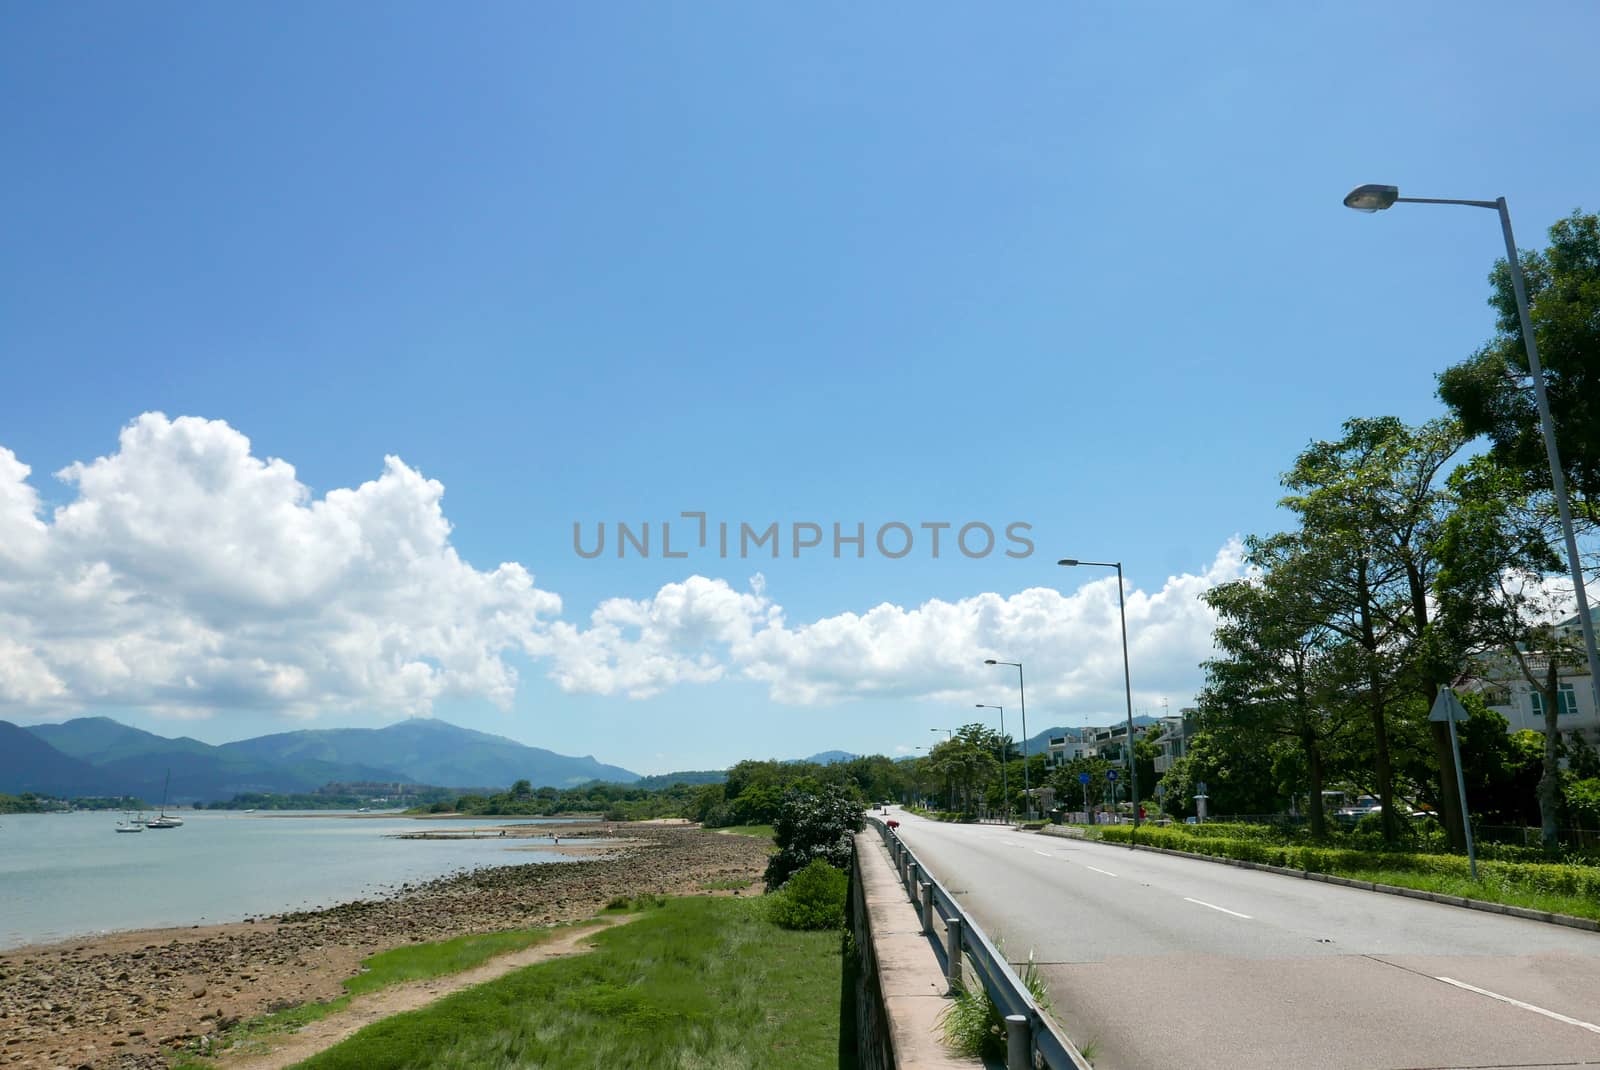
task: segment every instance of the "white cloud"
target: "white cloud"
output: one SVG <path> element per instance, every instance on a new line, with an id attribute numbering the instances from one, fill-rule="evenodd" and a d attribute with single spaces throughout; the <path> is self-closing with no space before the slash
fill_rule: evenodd
<path id="1" fill-rule="evenodd" d="M 175 716 L 199 716 L 224 707 L 254 707 L 307 717 L 329 709 L 371 708 L 398 713 L 425 713 L 444 695 L 472 695 L 509 706 L 518 680 L 503 656 L 510 649 L 532 650 L 545 617 L 559 613 L 561 603 L 516 563 L 481 572 L 462 561 L 450 545 L 440 485 L 389 456 L 378 479 L 314 499 L 285 460 L 254 458 L 247 438 L 223 422 L 150 413 L 122 429 L 117 452 L 57 473 L 77 494 L 45 522 L 25 465 L 0 448 L 0 635 L 0 704 L 74 708 L 97 703 L 136 704 Z"/>
<path id="2" fill-rule="evenodd" d="M 663 588 L 652 600 L 605 602 L 585 631 L 557 624 L 555 680 L 567 691 L 648 695 L 676 683 L 713 681 L 729 673 L 765 683 L 773 701 L 804 706 L 865 698 L 921 699 L 965 703 L 1011 693 L 1008 670 L 981 664 L 986 656 L 1025 663 L 1036 710 L 1088 716 L 1121 709 L 1124 699 L 1115 576 L 1096 580 L 1068 593 L 1032 587 L 1007 597 L 989 592 L 955 602 L 933 600 L 911 609 L 885 603 L 862 613 L 845 613 L 790 627 L 760 581 L 741 594 L 725 582 L 698 576 Z M 1234 539 L 1199 573 L 1170 577 L 1157 592 L 1127 592 L 1128 633 L 1135 703 L 1154 707 L 1163 697 L 1186 699 L 1199 684 L 1199 662 L 1211 655 L 1214 616 L 1199 597 L 1206 589 L 1242 574 L 1241 545 Z"/>
<path id="3" fill-rule="evenodd" d="M 442 507 L 443 486 L 390 456 L 377 479 L 315 498 L 287 461 L 254 457 L 249 440 L 225 422 L 149 413 L 123 428 L 115 453 L 58 472 L 76 496 L 45 518 L 27 465 L 0 446 L 0 712 L 58 715 L 98 704 L 138 706 L 171 717 L 204 717 L 217 710 L 249 708 L 308 718 L 323 712 L 427 713 L 439 699 L 469 695 L 509 707 L 519 682 L 506 656 L 516 651 L 545 660 L 550 677 L 565 691 L 645 698 L 674 686 L 740 679 L 763 683 L 774 702 L 812 706 L 866 698 L 991 702 L 1013 693 L 1010 672 L 980 664 L 986 655 L 1026 663 L 1031 704 L 1042 719 L 1113 712 L 1123 705 L 1115 578 L 1062 570 L 1062 581 L 1090 581 L 1067 594 L 1043 587 L 905 607 L 889 604 L 792 625 L 761 574 L 740 591 L 722 579 L 693 575 L 644 599 L 608 598 L 580 625 L 557 619 L 562 603 L 516 562 L 478 571 L 457 556 Z M 1171 577 L 1157 591 L 1128 591 L 1128 626 L 1136 704 L 1187 698 L 1198 682 L 1198 663 L 1210 654 L 1213 617 L 1197 596 L 1212 585 L 1241 574 L 1237 541 L 1225 545 L 1203 571 Z"/>

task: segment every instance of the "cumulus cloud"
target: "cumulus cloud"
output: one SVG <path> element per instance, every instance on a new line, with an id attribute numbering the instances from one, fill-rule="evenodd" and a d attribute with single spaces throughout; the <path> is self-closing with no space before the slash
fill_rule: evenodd
<path id="1" fill-rule="evenodd" d="M 99 703 L 138 705 L 175 716 L 199 716 L 228 707 L 263 708 L 301 717 L 350 707 L 425 714 L 440 697 L 469 694 L 509 706 L 518 682 L 503 654 L 512 649 L 532 650 L 545 619 L 560 612 L 559 598 L 538 588 L 521 564 L 478 571 L 457 557 L 441 506 L 443 486 L 390 456 L 377 479 L 315 499 L 287 461 L 253 457 L 248 438 L 222 421 L 147 413 L 122 430 L 116 452 L 57 473 L 77 494 L 45 521 L 26 465 L 0 447 L 0 636 L 0 704 L 79 707 Z"/>
<path id="2" fill-rule="evenodd" d="M 1035 587 L 1007 596 L 989 592 L 955 602 L 932 600 L 912 609 L 885 603 L 862 613 L 845 613 L 790 627 L 759 575 L 743 593 L 723 581 L 699 577 L 666 586 L 650 600 L 608 602 L 597 609 L 587 630 L 557 624 L 554 677 L 565 690 L 644 696 L 676 683 L 711 681 L 730 674 L 764 683 L 775 702 L 808 706 L 864 698 L 896 698 L 967 702 L 1010 686 L 995 668 L 981 664 L 985 656 L 1025 663 L 1034 700 L 1058 711 L 1088 714 L 1122 707 L 1122 665 L 1115 575 L 1067 592 Z M 1128 634 L 1136 703 L 1153 704 L 1165 696 L 1187 696 L 1197 687 L 1200 662 L 1211 655 L 1214 616 L 1198 596 L 1210 587 L 1243 575 L 1242 548 L 1236 539 L 1223 546 L 1203 571 L 1170 577 L 1157 592 L 1127 591 Z"/>
<path id="3" fill-rule="evenodd" d="M 222 709 L 247 708 L 303 717 L 348 711 L 425 715 L 441 698 L 474 697 L 510 707 L 520 681 L 507 656 L 528 654 L 567 692 L 646 698 L 673 687 L 736 679 L 764 684 L 773 702 L 804 706 L 871 698 L 989 701 L 1011 687 L 1005 671 L 981 665 L 987 655 L 1027 664 L 1031 702 L 1042 711 L 1089 714 L 1120 709 L 1122 680 L 1115 577 L 1063 571 L 1062 580 L 1089 581 L 1067 593 L 1043 587 L 905 607 L 889 604 L 793 624 L 759 573 L 742 588 L 696 574 L 645 597 L 605 599 L 582 624 L 559 619 L 562 603 L 517 562 L 482 571 L 461 560 L 451 545 L 441 484 L 389 456 L 375 480 L 315 497 L 286 460 L 255 457 L 248 438 L 222 421 L 148 413 L 124 428 L 114 453 L 57 472 L 74 496 L 47 516 L 25 463 L 0 446 L 0 710 L 50 715 L 102 705 L 137 706 L 172 717 L 202 717 Z M 1199 572 L 1170 577 L 1157 591 L 1128 590 L 1127 613 L 1136 703 L 1191 694 L 1198 681 L 1197 663 L 1210 655 L 1213 618 L 1198 594 L 1241 573 L 1240 545 L 1231 541 Z"/>

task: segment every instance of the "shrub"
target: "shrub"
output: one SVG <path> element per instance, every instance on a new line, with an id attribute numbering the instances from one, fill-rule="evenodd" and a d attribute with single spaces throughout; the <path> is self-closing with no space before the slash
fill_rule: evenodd
<path id="1" fill-rule="evenodd" d="M 781 927 L 788 929 L 813 930 L 842 928 L 844 924 L 846 899 L 848 894 L 848 876 L 821 859 L 815 859 L 793 875 L 769 901 L 769 917 Z"/>
<path id="2" fill-rule="evenodd" d="M 781 886 L 794 874 L 817 858 L 841 870 L 848 868 L 851 861 L 852 835 L 863 827 L 863 805 L 842 787 L 824 784 L 811 793 L 792 789 L 786 793 L 774 826 L 774 839 L 780 850 L 770 859 L 764 875 L 767 890 L 772 891 Z"/>
<path id="3" fill-rule="evenodd" d="M 957 989 L 954 1000 L 945 1013 L 942 1023 L 945 1044 L 960 1054 L 981 1058 L 993 1062 L 1003 1061 L 1006 1054 L 1007 1039 L 1004 1014 L 979 982 Z M 1020 978 L 1035 1003 L 1047 1014 L 1051 1009 L 1051 1001 L 1031 952 Z M 976 966 L 969 961 L 964 974 L 976 982 L 977 974 Z"/>

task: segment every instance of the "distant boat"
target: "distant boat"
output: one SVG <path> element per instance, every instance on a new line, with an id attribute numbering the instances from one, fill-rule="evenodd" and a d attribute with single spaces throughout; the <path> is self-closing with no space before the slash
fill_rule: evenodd
<path id="1" fill-rule="evenodd" d="M 164 814 L 170 783 L 170 769 L 168 769 L 164 786 L 162 807 L 158 817 L 145 822 L 145 827 L 151 829 L 168 829 L 180 827 L 184 824 L 182 819 Z"/>
<path id="2" fill-rule="evenodd" d="M 138 833 L 143 831 L 145 826 L 137 821 L 124 818 L 124 821 L 119 821 L 115 827 L 115 832 L 120 833 Z"/>

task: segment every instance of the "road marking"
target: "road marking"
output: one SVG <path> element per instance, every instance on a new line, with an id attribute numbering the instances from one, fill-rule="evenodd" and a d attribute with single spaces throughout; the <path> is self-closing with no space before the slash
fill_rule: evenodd
<path id="1" fill-rule="evenodd" d="M 1034 853 L 1042 857 L 1053 857 L 1049 853 L 1042 851 L 1035 850 Z"/>
<path id="2" fill-rule="evenodd" d="M 1189 897 L 1183 897 L 1185 901 L 1247 920 L 1253 920 L 1252 916 L 1234 911 L 1220 906 Z"/>
<path id="3" fill-rule="evenodd" d="M 1438 975 L 1435 979 L 1459 988 L 1474 992 L 1547 1017 L 1568 1024 L 1600 1034 L 1600 1025 L 1583 1021 L 1460 981 Z"/>
<path id="4" fill-rule="evenodd" d="M 1112 877 L 1118 877 L 1115 873 L 1089 865 L 1086 865 L 1087 868 L 1095 872 Z"/>

